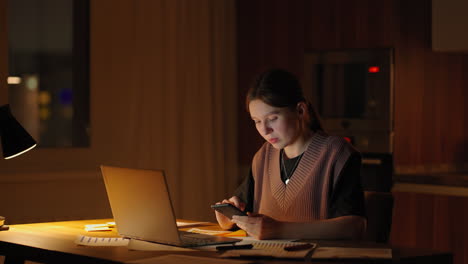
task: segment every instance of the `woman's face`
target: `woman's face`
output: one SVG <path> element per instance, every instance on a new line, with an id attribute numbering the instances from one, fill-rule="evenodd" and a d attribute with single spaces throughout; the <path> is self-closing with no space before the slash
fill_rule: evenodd
<path id="1" fill-rule="evenodd" d="M 276 149 L 281 149 L 293 143 L 300 136 L 300 125 L 298 117 L 296 113 L 292 111 L 287 107 L 274 107 L 269 105 L 258 99 L 250 101 L 249 105 L 249 109 L 251 117 L 255 124 L 256 128 L 260 135 Z"/>

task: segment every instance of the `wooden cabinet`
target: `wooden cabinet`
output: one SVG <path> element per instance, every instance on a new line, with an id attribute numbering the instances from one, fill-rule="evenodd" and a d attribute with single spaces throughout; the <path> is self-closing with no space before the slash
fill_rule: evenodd
<path id="1" fill-rule="evenodd" d="M 412 184 L 400 184 L 396 183 L 393 193 L 394 199 L 393 219 L 390 240 L 391 244 L 397 246 L 401 246 L 431 249 L 445 251 L 450 251 L 454 253 L 454 263 L 459 264 L 466 263 L 468 259 L 468 188 L 424 185 Z"/>

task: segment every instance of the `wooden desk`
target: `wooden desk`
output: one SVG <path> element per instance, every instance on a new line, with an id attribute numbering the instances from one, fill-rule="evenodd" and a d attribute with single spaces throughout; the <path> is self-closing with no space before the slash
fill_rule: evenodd
<path id="1" fill-rule="evenodd" d="M 187 252 L 161 251 L 132 251 L 123 246 L 121 247 L 88 247 L 75 245 L 74 241 L 78 235 L 91 235 L 84 230 L 84 224 L 97 224 L 112 221 L 111 219 L 102 219 L 98 220 L 89 220 L 43 223 L 15 225 L 10 226 L 10 230 L 0 232 L 0 255 L 6 256 L 5 264 L 18 263 L 22 263 L 27 260 L 46 263 L 122 263 L 126 261 L 158 256 L 169 254 L 187 254 L 199 256 L 206 256 L 217 257 L 217 253 L 212 251 L 191 251 Z M 394 249 L 394 259 L 385 261 L 371 261 L 374 263 L 452 263 L 452 255 L 448 253 L 437 253 L 429 251 L 419 250 Z M 256 263 L 300 263 L 305 261 L 283 260 L 256 260 Z M 108 237 L 117 236 L 117 234 L 108 231 L 91 234 L 94 236 L 104 236 Z M 333 263 L 357 263 L 370 262 L 362 260 L 343 261 L 345 260 L 333 261 Z M 318 244 L 327 244 L 331 245 L 336 242 L 322 242 Z M 356 246 L 356 243 L 351 244 L 348 241 L 348 245 Z M 331 263 L 328 259 L 325 263 Z M 313 263 L 318 263 L 315 259 Z"/>

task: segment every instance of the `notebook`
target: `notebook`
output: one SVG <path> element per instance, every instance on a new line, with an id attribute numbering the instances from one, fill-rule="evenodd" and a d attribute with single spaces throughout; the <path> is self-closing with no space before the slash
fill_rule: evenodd
<path id="1" fill-rule="evenodd" d="M 216 244 L 234 243 L 240 241 L 239 239 L 178 231 L 176 220 L 167 185 L 163 170 L 149 170 L 126 168 L 122 168 L 102 165 L 101 170 L 105 184 L 107 194 L 118 233 L 123 237 L 183 247 L 192 247 Z"/>

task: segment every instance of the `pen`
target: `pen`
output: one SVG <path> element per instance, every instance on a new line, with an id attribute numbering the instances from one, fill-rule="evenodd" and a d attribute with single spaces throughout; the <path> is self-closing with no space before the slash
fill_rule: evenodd
<path id="1" fill-rule="evenodd" d="M 219 251 L 229 250 L 246 249 L 252 249 L 253 247 L 253 245 L 251 244 L 246 244 L 242 245 L 238 245 L 224 246 L 218 246 L 215 248 Z"/>
<path id="2" fill-rule="evenodd" d="M 301 244 L 297 245 L 289 246 L 284 247 L 284 250 L 289 251 L 297 251 L 309 249 L 315 246 L 314 245 L 314 244 L 307 243 L 305 244 Z"/>

